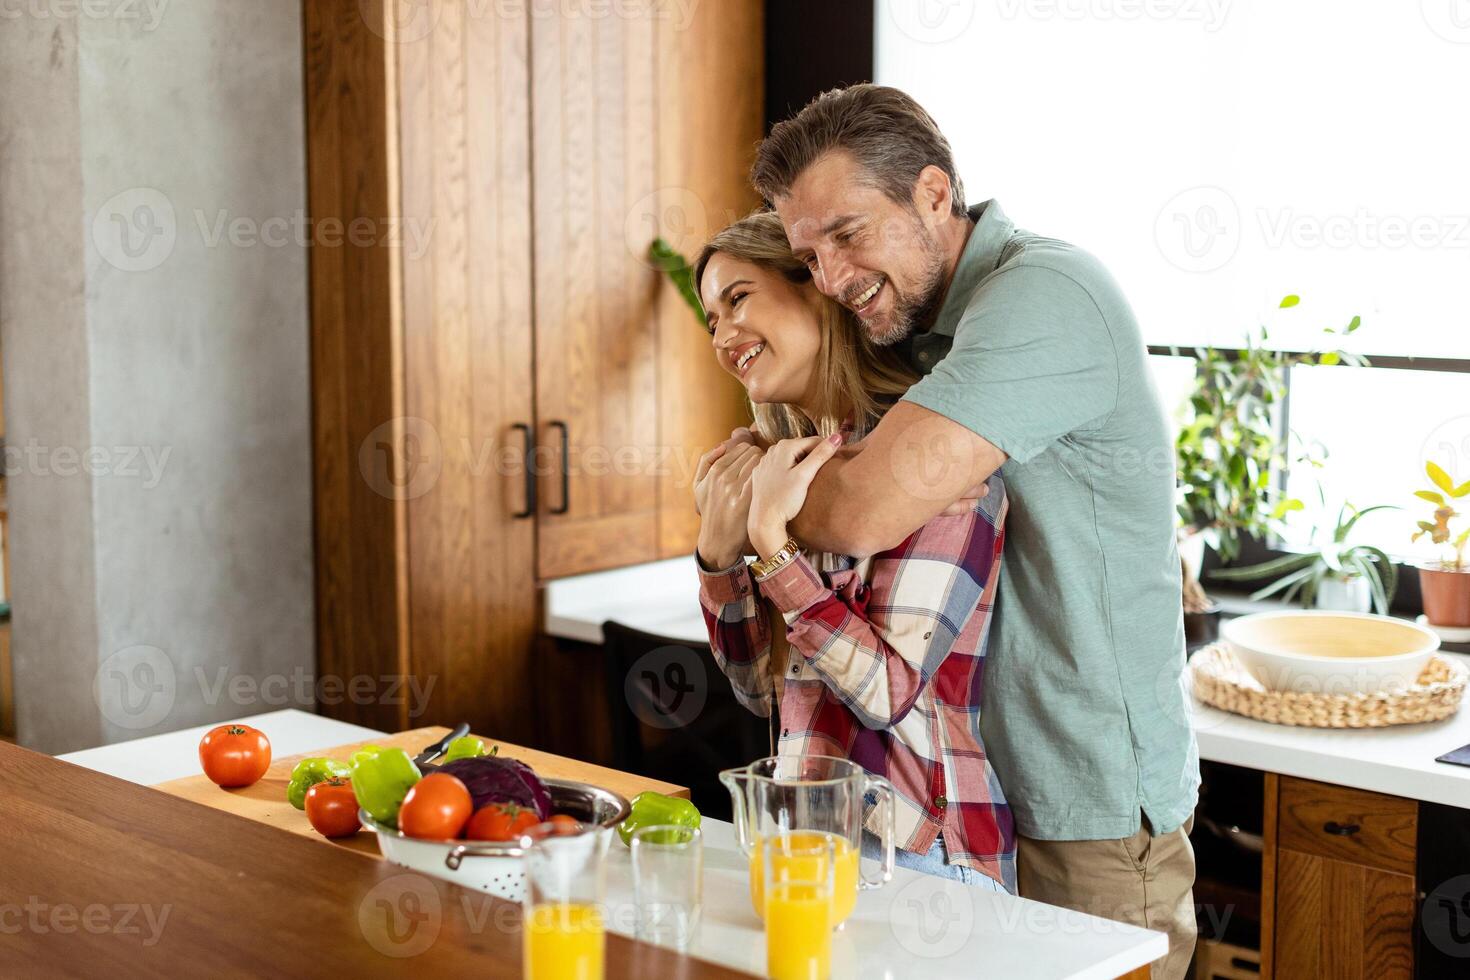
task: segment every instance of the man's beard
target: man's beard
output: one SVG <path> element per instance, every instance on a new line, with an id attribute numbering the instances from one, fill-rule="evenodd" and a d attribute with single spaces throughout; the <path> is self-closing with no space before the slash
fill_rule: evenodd
<path id="1" fill-rule="evenodd" d="M 877 347 L 887 347 L 902 342 L 918 329 L 928 327 L 937 316 L 944 291 L 944 261 L 937 240 L 921 227 L 921 246 L 927 260 L 921 279 L 913 293 L 901 292 L 890 276 L 887 283 L 894 291 L 894 303 L 892 312 L 884 323 L 863 319 L 861 323 L 871 342 Z"/>

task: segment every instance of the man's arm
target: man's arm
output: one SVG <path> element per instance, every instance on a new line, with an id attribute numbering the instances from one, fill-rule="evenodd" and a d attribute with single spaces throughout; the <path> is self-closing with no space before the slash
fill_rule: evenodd
<path id="1" fill-rule="evenodd" d="M 892 548 L 998 470 L 1007 459 L 1005 452 L 964 426 L 907 400 L 895 404 L 860 445 L 843 451 L 823 465 L 812 482 L 803 508 L 791 526 L 792 534 L 806 547 L 838 554 L 867 556 Z"/>

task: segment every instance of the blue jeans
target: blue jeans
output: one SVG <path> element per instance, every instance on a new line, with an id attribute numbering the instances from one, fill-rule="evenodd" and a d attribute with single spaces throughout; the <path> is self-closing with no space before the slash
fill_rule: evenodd
<path id="1" fill-rule="evenodd" d="M 919 854 L 899 848 L 895 848 L 895 864 L 900 867 L 939 877 L 958 881 L 979 888 L 1004 894 L 1009 894 L 1003 884 L 988 876 L 963 865 L 946 863 L 947 854 L 941 833 L 926 854 Z M 882 854 L 879 839 L 874 835 L 865 831 L 863 837 L 863 857 L 881 861 Z"/>

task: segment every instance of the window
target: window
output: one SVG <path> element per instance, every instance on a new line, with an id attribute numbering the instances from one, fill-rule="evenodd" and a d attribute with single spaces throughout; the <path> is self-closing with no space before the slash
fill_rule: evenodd
<path id="1" fill-rule="evenodd" d="M 1459 373 L 1385 369 L 1312 368 L 1295 372 L 1290 403 L 1291 428 L 1328 449 L 1325 512 L 1306 473 L 1294 470 L 1287 488 L 1310 504 L 1292 523 L 1289 543 L 1303 543 L 1314 522 L 1331 521 L 1344 496 L 1356 504 L 1393 503 L 1405 509 L 1364 519 L 1361 539 L 1407 555 L 1424 454 L 1435 439 L 1458 448 L 1458 479 L 1470 479 L 1470 444 L 1460 443 L 1452 420 L 1470 415 L 1470 190 L 1464 176 L 1470 141 L 1458 97 L 1470 89 L 1470 22 L 1454 18 L 1456 0 L 1401 3 L 1246 0 L 1002 0 L 986 4 L 877 1 L 875 24 L 875 80 L 904 89 L 928 108 L 951 141 L 970 202 L 995 197 L 1021 227 L 1069 240 L 1096 253 L 1119 279 L 1152 345 L 1238 347 L 1252 328 L 1266 324 L 1275 347 L 1308 351 L 1329 340 L 1321 330 L 1363 317 L 1349 348 L 1365 354 L 1458 360 Z M 1154 358 L 1156 381 L 1171 413 L 1187 388 L 1188 369 Z M 1287 293 L 1302 297 L 1294 309 L 1276 308 Z"/>

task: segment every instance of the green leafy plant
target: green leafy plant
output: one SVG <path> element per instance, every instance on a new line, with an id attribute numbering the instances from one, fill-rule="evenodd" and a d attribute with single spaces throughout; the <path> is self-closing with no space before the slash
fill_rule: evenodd
<path id="1" fill-rule="evenodd" d="M 1271 576 L 1280 576 L 1271 583 L 1252 594 L 1251 599 L 1261 599 L 1280 593 L 1287 602 L 1300 598 L 1304 606 L 1313 606 L 1321 584 L 1328 579 L 1347 580 L 1363 578 L 1370 587 L 1374 611 L 1386 616 L 1397 589 L 1398 579 L 1397 567 L 1389 555 L 1379 548 L 1364 544 L 1349 544 L 1347 539 L 1360 518 L 1371 512 L 1397 508 L 1390 505 L 1380 505 L 1359 510 L 1346 503 L 1340 510 L 1329 542 L 1306 553 L 1287 555 L 1260 564 L 1217 571 L 1211 578 L 1232 581 L 1251 581 Z"/>
<path id="2" fill-rule="evenodd" d="M 655 267 L 667 275 L 701 324 L 705 324 L 705 312 L 693 286 L 693 269 L 686 257 L 676 250 L 663 237 L 657 237 L 650 243 L 647 258 Z"/>
<path id="3" fill-rule="evenodd" d="M 1470 496 L 1470 481 L 1456 485 L 1449 472 L 1430 460 L 1426 465 L 1426 473 L 1435 489 L 1415 491 L 1415 496 L 1434 505 L 1435 509 L 1432 520 L 1421 520 L 1417 522 L 1418 529 L 1411 539 L 1416 542 L 1427 534 L 1433 544 L 1449 544 L 1452 554 L 1441 561 L 1443 571 L 1464 571 L 1467 567 L 1466 550 L 1470 540 L 1470 525 L 1456 535 L 1450 521 L 1462 516 L 1453 506 L 1452 500 Z"/>

